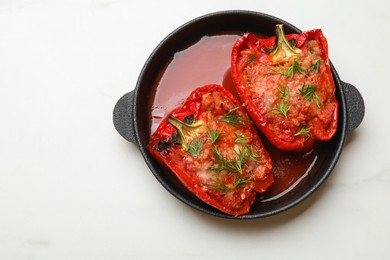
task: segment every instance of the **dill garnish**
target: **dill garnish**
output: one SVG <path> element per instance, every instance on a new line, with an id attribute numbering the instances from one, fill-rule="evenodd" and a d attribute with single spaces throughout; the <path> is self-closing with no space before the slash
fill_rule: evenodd
<path id="1" fill-rule="evenodd" d="M 285 86 L 278 88 L 279 95 L 279 99 L 277 104 L 270 112 L 273 114 L 280 114 L 284 116 L 285 117 L 287 117 L 287 114 L 291 106 L 288 101 L 289 99 L 289 89 Z"/>
<path id="2" fill-rule="evenodd" d="M 234 177 L 233 186 L 231 187 L 227 186 L 223 180 L 219 178 L 213 181 L 213 184 L 205 184 L 210 187 L 209 190 L 221 191 L 224 193 L 226 193 L 232 190 L 233 190 L 243 184 L 252 182 L 251 180 L 243 178 L 238 178 Z"/>
<path id="3" fill-rule="evenodd" d="M 300 72 L 302 75 L 306 75 L 305 70 L 301 67 L 297 61 L 294 61 L 291 66 L 287 69 L 286 74 L 285 76 L 289 78 L 293 78 L 294 75 L 296 71 Z"/>
<path id="4" fill-rule="evenodd" d="M 250 54 L 248 58 L 247 63 L 248 64 L 252 63 L 257 57 L 253 54 Z"/>
<path id="5" fill-rule="evenodd" d="M 289 98 L 289 90 L 287 86 L 283 86 L 278 88 L 279 96 L 282 99 L 287 101 Z"/>
<path id="6" fill-rule="evenodd" d="M 209 190 L 222 191 L 224 193 L 226 193 L 234 188 L 227 187 L 224 181 L 218 178 L 212 182 L 215 184 L 207 184 L 205 185 L 210 186 Z"/>
<path id="7" fill-rule="evenodd" d="M 247 136 L 246 138 L 244 134 L 239 134 L 235 133 L 236 139 L 235 138 L 235 143 L 247 143 Z"/>
<path id="8" fill-rule="evenodd" d="M 204 141 L 202 139 L 198 138 L 196 138 L 186 146 L 185 151 L 191 155 L 191 156 L 195 157 L 199 157 L 204 145 Z"/>
<path id="9" fill-rule="evenodd" d="M 208 130 L 208 135 L 213 145 L 217 140 L 218 140 L 219 136 L 223 133 L 221 129 L 219 132 L 215 131 Z"/>
<path id="10" fill-rule="evenodd" d="M 233 126 L 240 126 L 244 125 L 243 121 L 248 121 L 242 118 L 244 114 L 234 114 L 234 113 L 238 108 L 239 107 L 235 107 L 228 111 L 229 112 L 218 120 L 224 122 L 225 122 Z"/>
<path id="11" fill-rule="evenodd" d="M 278 103 L 271 111 L 272 114 L 280 114 L 287 118 L 287 114 L 289 110 L 292 107 L 289 104 L 282 101 L 279 101 Z"/>
<path id="12" fill-rule="evenodd" d="M 222 172 L 224 170 L 228 171 L 230 176 L 236 173 L 243 174 L 243 168 L 248 160 L 255 162 L 258 162 L 260 158 L 253 149 L 251 145 L 244 144 L 238 151 L 234 149 L 235 157 L 230 159 L 225 155 L 215 146 L 211 147 L 214 156 L 213 160 L 216 164 L 208 168 L 208 170 L 215 171 L 218 173 Z"/>
<path id="13" fill-rule="evenodd" d="M 239 158 L 238 156 L 232 159 L 228 159 L 226 155 L 224 155 L 219 151 L 217 147 L 214 146 L 211 148 L 214 156 L 214 160 L 216 164 L 208 168 L 208 170 L 212 170 L 217 172 L 218 173 L 219 173 L 224 170 L 225 170 L 233 174 L 234 173 L 238 173 L 242 174 L 242 170 L 243 158 Z"/>
<path id="14" fill-rule="evenodd" d="M 320 108 L 322 105 L 322 101 L 321 97 L 318 96 L 316 92 L 317 88 L 317 86 L 315 85 L 303 85 L 302 88 L 299 89 L 300 94 L 305 98 L 305 100 L 311 101 L 314 100 L 318 108 Z"/>
<path id="15" fill-rule="evenodd" d="M 308 75 L 311 71 L 313 71 L 314 70 L 316 75 L 317 74 L 318 74 L 321 63 L 321 62 L 322 61 L 318 60 L 310 66 L 307 72 Z"/>
<path id="16" fill-rule="evenodd" d="M 305 136 L 308 138 L 306 139 L 311 138 L 312 138 L 312 136 L 310 132 L 310 129 L 308 128 L 302 127 L 301 130 L 294 134 L 294 136 Z"/>
<path id="17" fill-rule="evenodd" d="M 297 71 L 301 73 L 302 75 L 306 75 L 306 74 L 305 70 L 301 67 L 297 61 L 293 61 L 293 62 L 290 67 L 288 67 L 285 71 L 283 70 L 281 65 L 279 63 L 278 65 L 280 69 L 280 71 L 278 71 L 272 68 L 268 68 L 272 71 L 272 74 L 279 74 L 284 76 L 288 78 L 293 78 L 295 74 Z"/>

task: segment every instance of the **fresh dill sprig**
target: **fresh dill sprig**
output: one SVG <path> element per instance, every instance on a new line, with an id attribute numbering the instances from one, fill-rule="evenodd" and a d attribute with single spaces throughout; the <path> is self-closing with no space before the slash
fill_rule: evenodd
<path id="1" fill-rule="evenodd" d="M 209 190 L 222 191 L 224 193 L 226 193 L 233 189 L 227 186 L 226 185 L 224 181 L 219 178 L 218 178 L 212 182 L 215 182 L 212 184 L 207 184 L 207 186 L 210 186 Z"/>
<path id="2" fill-rule="evenodd" d="M 315 85 L 303 85 L 302 88 L 299 89 L 299 91 L 303 97 L 307 100 L 311 101 L 316 93 L 315 92 L 317 88 L 317 86 Z"/>
<path id="3" fill-rule="evenodd" d="M 301 67 L 297 61 L 293 61 L 293 62 L 290 67 L 289 67 L 284 71 L 281 65 L 279 63 L 278 65 L 280 69 L 280 71 L 278 71 L 272 68 L 268 68 L 272 71 L 272 74 L 279 74 L 284 76 L 288 78 L 293 78 L 295 74 L 297 71 L 301 73 L 302 75 L 306 75 L 306 74 L 305 70 Z"/>
<path id="4" fill-rule="evenodd" d="M 284 73 L 283 68 L 281 65 L 282 64 L 277 64 L 280 70 L 279 71 L 271 67 L 268 67 L 269 70 L 271 70 L 271 74 L 281 75 L 285 75 L 285 71 Z"/>
<path id="5" fill-rule="evenodd" d="M 279 95 L 279 99 L 277 104 L 270 112 L 273 114 L 280 114 L 286 117 L 288 112 L 291 107 L 288 101 L 289 99 L 289 90 L 287 86 L 282 86 L 278 88 Z"/>
<path id="6" fill-rule="evenodd" d="M 258 162 L 260 158 L 253 150 L 253 147 L 249 145 L 245 144 L 237 151 L 234 151 L 236 155 L 237 167 L 239 167 L 241 170 L 246 164 L 247 160 L 249 160 L 253 162 Z M 242 173 L 242 171 L 239 172 Z"/>
<path id="7" fill-rule="evenodd" d="M 250 54 L 248 58 L 247 63 L 248 64 L 252 63 L 255 59 L 256 61 L 257 56 L 256 58 L 256 55 L 252 54 Z"/>
<path id="8" fill-rule="evenodd" d="M 223 133 L 221 129 L 219 132 L 215 131 L 208 130 L 208 135 L 213 145 L 216 141 L 217 141 L 221 134 Z"/>
<path id="9" fill-rule="evenodd" d="M 236 156 L 232 159 L 228 159 L 226 155 L 222 154 L 218 148 L 214 146 L 211 148 L 214 156 L 213 160 L 216 164 L 208 168 L 208 170 L 215 171 L 219 173 L 224 170 L 228 171 L 230 176 L 236 173 L 243 174 L 243 168 L 248 160 L 255 162 L 259 162 L 260 158 L 250 145 L 245 144 L 239 149 L 234 151 Z"/>
<path id="10" fill-rule="evenodd" d="M 315 85 L 303 85 L 302 88 L 299 89 L 300 94 L 306 99 L 304 100 L 310 101 L 314 100 L 318 108 L 320 108 L 322 105 L 322 101 L 321 97 L 319 97 L 317 93 L 316 94 L 317 86 Z"/>
<path id="11" fill-rule="evenodd" d="M 243 119 L 243 114 L 234 114 L 234 112 L 239 108 L 237 107 L 230 109 L 227 114 L 220 118 L 219 121 L 225 122 L 233 126 L 243 126 L 244 124 L 243 122 L 248 120 Z"/>
<path id="12" fill-rule="evenodd" d="M 204 140 L 199 138 L 197 138 L 191 141 L 187 146 L 185 150 L 188 153 L 192 156 L 194 157 L 198 157 L 200 156 L 200 152 L 203 150 L 204 144 Z"/>
<path id="13" fill-rule="evenodd" d="M 304 136 L 308 138 L 306 139 L 311 138 L 312 138 L 312 136 L 310 132 L 310 129 L 308 128 L 302 127 L 301 130 L 294 134 L 294 136 Z"/>
<path id="14" fill-rule="evenodd" d="M 252 182 L 251 180 L 243 178 L 236 178 L 236 176 L 235 175 L 233 183 L 233 187 L 231 187 L 227 186 L 225 182 L 222 179 L 218 178 L 214 180 L 212 184 L 205 184 L 210 187 L 209 189 L 211 190 L 220 191 L 226 194 L 228 192 L 235 189 L 241 185 Z"/>
<path id="15" fill-rule="evenodd" d="M 286 86 L 282 86 L 278 88 L 279 96 L 282 99 L 286 101 L 289 99 L 289 88 Z"/>
<path id="16" fill-rule="evenodd" d="M 245 150 L 244 152 L 243 149 L 239 149 L 238 151 L 234 150 L 236 157 L 232 160 L 235 170 L 241 174 L 242 174 L 243 170 L 243 166 L 246 158 Z"/>
<path id="17" fill-rule="evenodd" d="M 310 66 L 307 72 L 308 75 L 311 71 L 313 71 L 314 70 L 316 75 L 317 74 L 318 74 L 321 63 L 321 62 L 322 61 L 318 60 Z"/>
<path id="18" fill-rule="evenodd" d="M 260 156 L 253 150 L 253 146 L 247 145 L 245 147 L 244 145 L 245 151 L 245 157 L 251 161 L 256 162 L 260 161 Z"/>
<path id="19" fill-rule="evenodd" d="M 235 179 L 234 182 L 234 188 L 235 188 L 243 184 L 248 183 L 253 181 L 247 179 L 241 178 L 237 178 L 239 179 Z"/>
<path id="20" fill-rule="evenodd" d="M 208 170 L 212 170 L 217 172 L 218 173 L 219 173 L 224 170 L 225 170 L 231 173 L 238 173 L 242 174 L 242 170 L 243 158 L 239 158 L 239 156 L 236 157 L 232 159 L 228 159 L 226 155 L 224 155 L 219 151 L 217 147 L 214 146 L 211 148 L 214 156 L 214 160 L 216 164 L 208 168 Z"/>
<path id="21" fill-rule="evenodd" d="M 245 143 L 239 150 L 233 149 L 235 157 L 230 159 L 224 154 L 215 146 L 212 146 L 211 149 L 214 155 L 212 159 L 214 162 L 216 164 L 208 168 L 209 171 L 216 171 L 217 173 L 216 179 L 211 182 L 213 183 L 206 184 L 210 190 L 217 190 L 226 193 L 246 183 L 252 182 L 248 176 L 243 176 L 243 169 L 248 161 L 249 160 L 255 162 L 259 161 L 260 157 L 253 151 L 253 147 Z M 228 178 L 233 178 L 233 184 L 228 185 L 221 179 L 219 174 L 226 169 Z"/>
<path id="22" fill-rule="evenodd" d="M 270 111 L 273 114 L 280 114 L 287 118 L 288 111 L 289 111 L 291 107 L 288 103 L 283 101 L 279 101 L 277 105 Z"/>
<path id="23" fill-rule="evenodd" d="M 247 143 L 247 139 L 249 139 L 243 134 L 239 134 L 235 133 L 236 139 L 235 138 L 235 143 L 245 143 L 243 144 Z"/>
<path id="24" fill-rule="evenodd" d="M 305 70 L 301 67 L 297 61 L 294 61 L 292 64 L 287 70 L 285 74 L 285 76 L 289 78 L 293 78 L 294 75 L 296 71 L 300 72 L 302 75 L 306 75 Z"/>

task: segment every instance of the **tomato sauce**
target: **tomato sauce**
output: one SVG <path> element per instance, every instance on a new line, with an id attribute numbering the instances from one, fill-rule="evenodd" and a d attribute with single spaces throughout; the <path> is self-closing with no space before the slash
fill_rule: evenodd
<path id="1" fill-rule="evenodd" d="M 239 34 L 225 34 L 223 35 L 205 36 L 191 46 L 184 50 L 177 52 L 161 73 L 160 77 L 155 84 L 155 93 L 151 105 L 151 133 L 153 134 L 162 120 L 172 110 L 183 103 L 190 93 L 195 89 L 202 86 L 210 84 L 218 84 L 228 89 L 239 100 L 237 93 L 234 87 L 230 72 L 231 55 L 232 47 L 239 38 Z M 265 137 L 260 134 L 263 142 L 270 155 L 274 165 L 274 184 L 259 198 L 263 201 L 267 201 L 279 198 L 291 190 L 305 180 L 305 178 L 311 171 L 315 171 L 317 167 L 321 162 L 323 158 L 322 154 L 321 144 L 317 143 L 314 148 L 306 152 L 301 153 L 286 151 L 282 151 L 271 145 Z"/>

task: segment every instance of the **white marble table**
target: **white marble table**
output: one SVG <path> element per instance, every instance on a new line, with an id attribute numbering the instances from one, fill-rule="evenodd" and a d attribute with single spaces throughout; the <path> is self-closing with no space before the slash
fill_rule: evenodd
<path id="1" fill-rule="evenodd" d="M 390 5 L 388 1 L 327 1 L 317 2 L 300 0 L 277 3 L 273 1 L 196 1 L 195 5 L 180 1 L 117 1 L 113 0 L 51 1 L 0 1 L 0 194 L 0 259 L 112 259 L 390 259 L 390 160 L 389 79 Z M 349 135 L 337 166 L 320 190 L 297 207 L 276 216 L 250 221 L 232 221 L 203 214 L 183 204 L 167 192 L 156 180 L 146 165 L 136 146 L 127 142 L 118 135 L 112 124 L 112 110 L 117 100 L 125 93 L 133 89 L 143 64 L 153 49 L 166 35 L 185 22 L 211 12 L 231 9 L 245 9 L 268 13 L 286 20 L 302 29 L 322 28 L 328 39 L 331 59 L 342 79 L 355 85 L 364 97 L 366 106 L 365 119 L 359 128 Z"/>

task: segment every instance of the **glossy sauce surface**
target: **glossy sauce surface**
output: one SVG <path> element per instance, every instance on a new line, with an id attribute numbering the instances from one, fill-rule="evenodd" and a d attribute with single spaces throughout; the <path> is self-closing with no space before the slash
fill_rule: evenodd
<path id="1" fill-rule="evenodd" d="M 233 45 L 240 36 L 235 34 L 228 34 L 224 35 L 205 36 L 191 46 L 184 50 L 176 53 L 173 58 L 166 66 L 162 72 L 155 86 L 155 93 L 152 101 L 151 118 L 151 133 L 153 133 L 163 118 L 172 110 L 183 103 L 190 93 L 197 88 L 209 84 L 218 84 L 228 89 L 239 100 L 238 96 L 233 84 L 230 73 L 231 50 Z M 282 151 L 272 146 L 265 137 L 261 135 L 262 140 L 273 161 L 274 167 L 275 182 L 265 193 L 260 195 L 261 201 L 266 201 L 277 199 L 287 193 L 304 180 L 310 171 L 315 171 L 316 167 L 322 159 L 321 154 L 322 150 L 320 144 L 315 145 L 313 149 L 303 153 L 299 153 L 286 151 Z"/>

